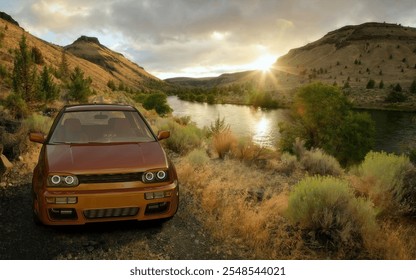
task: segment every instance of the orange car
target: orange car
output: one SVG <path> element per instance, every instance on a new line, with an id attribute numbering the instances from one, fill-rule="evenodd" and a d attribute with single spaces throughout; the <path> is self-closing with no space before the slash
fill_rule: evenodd
<path id="1" fill-rule="evenodd" d="M 170 131 L 160 131 L 156 136 L 142 115 L 133 107 L 126 105 L 92 104 L 65 106 L 58 114 L 47 137 L 40 133 L 30 133 L 30 141 L 43 143 L 38 162 L 33 173 L 32 185 L 34 222 L 50 225 L 69 225 L 122 220 L 163 220 L 173 217 L 178 208 L 179 196 L 179 185 L 175 168 L 158 141 L 170 137 Z"/>

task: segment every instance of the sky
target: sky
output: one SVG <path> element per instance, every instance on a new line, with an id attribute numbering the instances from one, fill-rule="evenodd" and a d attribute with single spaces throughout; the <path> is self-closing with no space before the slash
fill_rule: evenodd
<path id="1" fill-rule="evenodd" d="M 298 0 L 193 0 L 0 0 L 0 10 L 12 16 L 25 30 L 42 39 L 61 46 L 69 45 L 82 35 L 97 37 L 102 44 L 115 51 L 119 52 L 152 74 L 162 79 L 174 77 L 212 77 L 227 73 L 266 68 L 291 49 L 299 47 L 319 39 L 329 32 L 347 25 L 355 25 L 370 21 L 394 23 L 416 27 L 416 0 L 392 0 Z"/>

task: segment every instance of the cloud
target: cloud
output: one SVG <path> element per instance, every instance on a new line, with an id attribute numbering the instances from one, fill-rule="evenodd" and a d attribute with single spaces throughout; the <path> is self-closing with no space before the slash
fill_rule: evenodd
<path id="1" fill-rule="evenodd" d="M 359 24 L 367 21 L 392 22 L 407 25 L 416 26 L 416 6 L 413 0 L 390 1 L 386 0 L 353 0 L 349 1 L 323 0 L 301 0 L 297 1 L 285 0 L 214 0 L 210 1 L 200 0 L 71 0 L 16 0 L 4 7 L 0 2 L 0 9 L 11 14 L 25 29 L 39 37 L 57 44 L 68 45 L 81 35 L 85 35 L 98 37 L 102 43 L 125 55 L 152 73 L 165 77 L 171 74 L 198 75 L 202 73 L 221 74 L 219 71 L 249 70 L 243 68 L 263 56 L 268 55 L 280 56 L 294 48 L 318 39 L 331 31 L 344 25 Z"/>

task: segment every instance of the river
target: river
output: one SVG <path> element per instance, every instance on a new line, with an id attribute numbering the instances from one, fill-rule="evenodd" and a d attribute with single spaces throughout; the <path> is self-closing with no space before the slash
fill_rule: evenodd
<path id="1" fill-rule="evenodd" d="M 173 115 L 178 117 L 185 116 L 190 116 L 192 121 L 196 123 L 198 127 L 208 126 L 215 121 L 218 117 L 225 118 L 225 122 L 230 125 L 232 132 L 239 137 L 248 137 L 252 139 L 254 143 L 266 147 L 275 148 L 280 134 L 279 132 L 278 123 L 284 121 L 287 109 L 264 110 L 248 106 L 225 104 L 216 104 L 198 103 L 183 101 L 174 95 L 168 98 L 168 104 L 173 110 Z M 375 122 L 376 126 L 376 133 L 374 150 L 399 153 L 403 153 L 410 144 L 416 146 L 416 113 L 374 110 L 367 111 Z"/>

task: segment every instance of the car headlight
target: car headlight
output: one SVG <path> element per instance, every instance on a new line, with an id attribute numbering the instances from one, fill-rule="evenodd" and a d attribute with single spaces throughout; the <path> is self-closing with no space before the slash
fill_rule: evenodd
<path id="1" fill-rule="evenodd" d="M 73 187 L 78 185 L 79 183 L 77 176 L 73 175 L 59 175 L 55 174 L 53 175 L 49 175 L 48 178 L 47 182 L 47 186 L 52 187 Z"/>
<path id="2" fill-rule="evenodd" d="M 144 172 L 142 177 L 142 181 L 145 183 L 159 182 L 168 181 L 168 172 L 164 170 L 160 170 L 156 171 L 152 171 Z"/>

